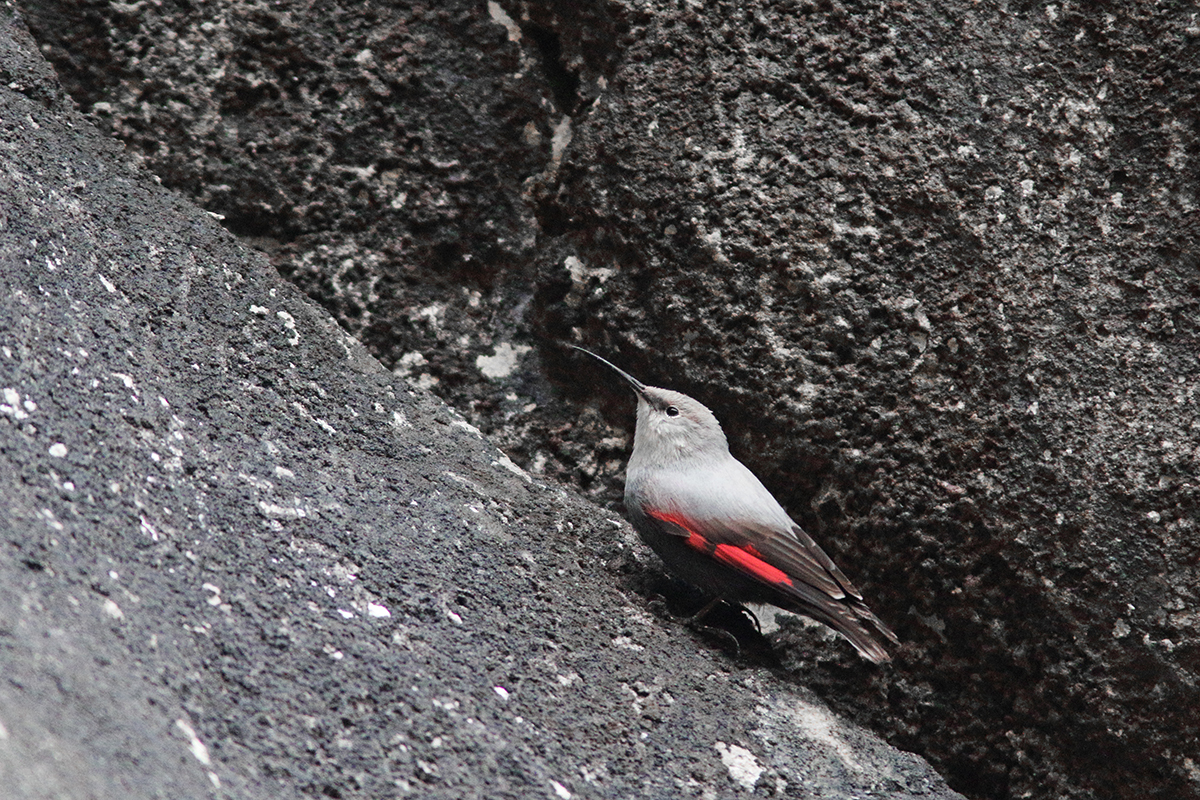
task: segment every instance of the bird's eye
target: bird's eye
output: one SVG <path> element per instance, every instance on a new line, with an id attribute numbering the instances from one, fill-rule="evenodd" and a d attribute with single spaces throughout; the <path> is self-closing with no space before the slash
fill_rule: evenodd
<path id="1" fill-rule="evenodd" d="M 679 410 L 674 406 L 668 406 L 665 411 L 667 415 L 671 417 L 675 417 L 679 415 Z"/>

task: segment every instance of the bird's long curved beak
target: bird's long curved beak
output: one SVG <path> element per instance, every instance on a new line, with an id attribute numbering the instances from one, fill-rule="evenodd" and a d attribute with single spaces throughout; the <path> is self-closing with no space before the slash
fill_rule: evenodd
<path id="1" fill-rule="evenodd" d="M 646 397 L 646 386 L 641 382 L 623 370 L 617 367 L 607 360 L 592 352 L 576 345 L 570 345 L 572 348 L 582 352 L 600 361 L 612 369 L 624 378 L 630 383 L 637 394 L 642 397 Z"/>

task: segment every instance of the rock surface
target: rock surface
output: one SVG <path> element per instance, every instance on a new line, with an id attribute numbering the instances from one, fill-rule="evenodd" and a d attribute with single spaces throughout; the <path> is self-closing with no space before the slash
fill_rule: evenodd
<path id="1" fill-rule="evenodd" d="M 449 407 L 387 371 L 336 324 L 205 212 L 161 187 L 73 109 L 9 8 L 0 31 L 0 108 L 4 168 L 0 181 L 0 758 L 5 798 L 303 797 L 659 797 L 782 794 L 801 797 L 956 798 L 924 761 L 837 717 L 791 674 L 729 656 L 679 625 L 647 613 L 645 598 L 618 588 L 623 570 L 640 569 L 643 554 L 627 526 L 568 492 L 528 477 Z M 884 700 L 885 673 L 860 665 L 856 674 Z"/>
<path id="2" fill-rule="evenodd" d="M 716 410 L 739 454 L 861 585 L 907 643 L 880 686 L 794 624 L 771 636 L 778 659 L 837 707 L 927 758 L 972 798 L 1200 798 L 1197 496 L 1200 281 L 1197 270 L 1198 24 L 1187 4 L 734 2 L 443 2 L 425 5 L 213 3 L 193 6 L 29 3 L 31 24 L 74 99 L 151 171 L 219 214 L 391 369 L 437 391 L 533 474 L 572 480 L 594 498 L 616 500 L 632 417 L 630 398 L 589 363 L 568 357 L 554 341 L 578 341 L 649 381 L 691 393 Z M 627 585 L 651 595 L 654 584 L 637 567 L 619 568 Z"/>

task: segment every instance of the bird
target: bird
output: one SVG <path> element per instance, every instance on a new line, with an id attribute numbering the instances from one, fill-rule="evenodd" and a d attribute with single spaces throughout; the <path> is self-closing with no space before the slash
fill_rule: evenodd
<path id="1" fill-rule="evenodd" d="M 624 500 L 627 516 L 645 543 L 658 554 L 670 572 L 714 598 L 697 617 L 722 600 L 737 604 L 767 603 L 813 618 L 843 635 L 865 659 L 880 665 L 892 658 L 875 634 L 897 645 L 898 636 L 867 607 L 860 591 L 803 528 L 795 522 L 753 472 L 731 454 L 721 424 L 706 406 L 682 392 L 646 385 L 597 354 L 576 345 L 571 346 L 610 367 L 630 384 L 638 399 L 633 449 L 627 464 Z"/>

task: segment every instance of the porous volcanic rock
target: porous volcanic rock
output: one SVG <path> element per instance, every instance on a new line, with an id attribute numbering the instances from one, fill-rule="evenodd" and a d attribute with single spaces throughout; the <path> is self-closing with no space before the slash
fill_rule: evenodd
<path id="1" fill-rule="evenodd" d="M 194 6 L 28 3 L 35 31 L 74 99 L 162 180 L 219 214 L 393 370 L 437 391 L 531 473 L 573 481 L 594 498 L 616 502 L 632 419 L 629 393 L 557 343 L 584 343 L 648 381 L 689 392 L 714 409 L 741 456 L 863 587 L 905 641 L 879 705 L 876 687 L 793 624 L 772 635 L 774 652 L 834 705 L 930 760 L 972 798 L 1198 798 L 1197 484 L 1200 287 L 1197 228 L 1199 25 L 1187 5 L 966 2 L 501 2 L 387 6 L 213 3 Z M 636 570 L 625 577 L 649 596 L 654 585 Z"/>
<path id="2" fill-rule="evenodd" d="M 520 797 L 815 796 L 957 798 L 925 762 L 836 715 L 788 673 L 774 674 L 649 613 L 643 597 L 620 588 L 623 574 L 648 570 L 629 527 L 566 490 L 529 477 L 443 402 L 387 371 L 327 315 L 204 211 L 162 187 L 74 109 L 9 7 L 0 28 L 0 113 L 4 168 L 0 176 L 0 720 L 0 769 L 6 798 Z M 861 664 L 860 680 L 881 688 L 885 673 Z"/>

